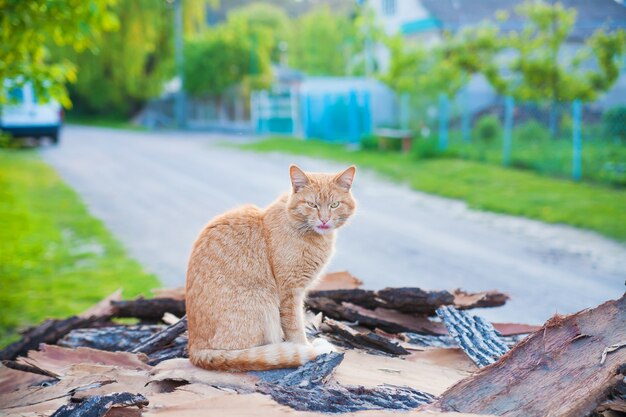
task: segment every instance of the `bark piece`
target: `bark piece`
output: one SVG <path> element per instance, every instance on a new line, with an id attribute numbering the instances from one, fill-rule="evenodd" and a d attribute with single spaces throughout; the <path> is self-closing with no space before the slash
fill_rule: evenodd
<path id="1" fill-rule="evenodd" d="M 121 326 L 122 325 L 83 329 L 74 329 L 56 343 L 60 346 L 69 348 L 86 347 L 108 351 L 129 351 L 146 339 L 158 333 L 167 327 L 163 325 L 143 325 Z"/>
<path id="2" fill-rule="evenodd" d="M 494 364 L 481 370 L 475 375 L 460 382 L 445 392 L 434 408 L 482 414 L 493 414 L 511 416 L 552 416 L 569 417 L 586 415 L 605 399 L 610 388 L 617 385 L 623 378 L 619 373 L 620 365 L 626 363 L 626 349 L 620 349 L 607 356 L 605 363 L 600 365 L 601 356 L 604 349 L 626 339 L 626 295 L 618 300 L 609 301 L 595 308 L 564 317 L 557 316 L 547 322 L 543 328 L 525 339 Z"/>
<path id="3" fill-rule="evenodd" d="M 71 330 L 79 328 L 91 327 L 97 323 L 107 321 L 108 317 L 81 317 L 73 316 L 69 318 L 61 320 L 52 319 L 44 321 L 41 325 L 32 328 L 23 333 L 22 338 L 0 351 L 0 360 L 13 360 L 18 356 L 26 354 L 29 350 L 36 349 L 42 343 L 53 344 L 70 332 Z"/>
<path id="4" fill-rule="evenodd" d="M 111 316 L 113 312 L 113 308 L 111 304 L 112 301 L 117 301 L 121 300 L 122 291 L 120 288 L 96 304 L 91 307 L 77 316 L 85 318 L 97 316 L 102 317 L 107 316 Z"/>
<path id="5" fill-rule="evenodd" d="M 508 295 L 494 290 L 475 293 L 469 293 L 460 289 L 456 289 L 452 293 L 454 297 L 454 305 L 457 309 L 461 310 L 477 308 L 495 307 L 504 305 L 510 298 Z"/>
<path id="6" fill-rule="evenodd" d="M 393 355 L 406 355 L 410 353 L 397 343 L 386 337 L 372 332 L 359 332 L 346 325 L 331 319 L 326 319 L 321 327 L 324 332 L 334 335 L 342 342 L 350 346 L 370 351 L 382 352 Z"/>
<path id="7" fill-rule="evenodd" d="M 395 310 L 406 313 L 417 313 L 421 314 L 434 315 L 436 309 L 443 305 L 453 304 L 454 300 L 454 296 L 448 291 L 425 291 L 419 288 L 409 287 L 402 287 L 398 288 L 386 288 L 377 292 L 377 297 L 383 301 L 382 307 Z"/>
<path id="8" fill-rule="evenodd" d="M 29 370 L 28 371 L 24 371 L 2 365 L 0 365 L 0 396 L 23 388 L 56 382 L 56 378 L 38 373 L 34 373 Z"/>
<path id="9" fill-rule="evenodd" d="M 182 319 L 157 333 L 145 339 L 131 350 L 132 353 L 142 353 L 149 354 L 153 353 L 169 344 L 171 344 L 176 338 L 187 330 L 187 318 L 185 315 Z"/>
<path id="10" fill-rule="evenodd" d="M 43 344 L 38 351 L 30 351 L 27 358 L 20 357 L 17 362 L 38 367 L 49 372 L 62 376 L 65 374 L 72 365 L 84 363 L 94 363 L 105 365 L 115 366 L 120 368 L 142 370 L 148 370 L 152 368 L 144 362 L 148 358 L 142 354 L 134 354 L 127 352 L 109 352 L 88 348 L 82 348 L 70 349 L 57 346 Z"/>
<path id="11" fill-rule="evenodd" d="M 305 387 L 274 385 L 263 385 L 261 392 L 268 394 L 277 402 L 300 411 L 314 411 L 328 413 L 342 413 L 363 410 L 409 410 L 431 402 L 435 399 L 432 395 L 418 391 L 412 388 L 387 385 L 380 386 L 373 388 L 333 385 L 328 386 L 317 385 L 313 387 Z"/>
<path id="12" fill-rule="evenodd" d="M 114 317 L 130 317 L 145 320 L 159 321 L 166 312 L 182 317 L 185 313 L 185 305 L 184 300 L 178 300 L 170 298 L 160 298 L 146 299 L 141 297 L 134 300 L 126 301 L 112 301 L 111 303 L 114 308 Z"/>
<path id="13" fill-rule="evenodd" d="M 323 298 L 332 300 L 337 303 L 341 304 L 342 302 L 346 302 L 361 306 L 370 309 L 374 309 L 380 306 L 381 302 L 376 299 L 375 291 L 360 289 L 338 289 L 336 290 L 314 291 L 309 292 L 308 297 L 311 298 Z"/>
<path id="14" fill-rule="evenodd" d="M 437 314 L 444 322 L 450 334 L 461 348 L 472 360 L 478 367 L 483 367 L 493 363 L 509 350 L 505 342 L 490 323 L 478 316 L 472 316 L 466 312 L 457 310 L 456 308 L 449 306 L 444 306 L 437 309 Z"/>
<path id="15" fill-rule="evenodd" d="M 444 334 L 447 332 L 444 326 L 439 323 L 431 322 L 426 316 L 413 316 L 395 311 L 379 308 L 373 310 L 349 303 L 338 303 L 331 299 L 323 297 L 308 298 L 305 305 L 315 313 L 321 312 L 329 318 L 351 322 L 358 322 L 359 325 L 372 329 L 380 329 L 392 333 L 411 332 L 431 334 Z"/>
<path id="16" fill-rule="evenodd" d="M 141 408 L 149 404 L 148 400 L 142 395 L 125 392 L 102 396 L 95 396 L 78 403 L 71 403 L 60 408 L 51 417 L 100 417 L 105 415 L 111 408 L 130 407 L 136 406 Z"/>
<path id="17" fill-rule="evenodd" d="M 341 353 L 334 352 L 321 355 L 314 360 L 306 363 L 277 381 L 277 384 L 286 387 L 310 387 L 324 383 L 333 372 L 338 365 L 343 361 L 344 355 Z"/>

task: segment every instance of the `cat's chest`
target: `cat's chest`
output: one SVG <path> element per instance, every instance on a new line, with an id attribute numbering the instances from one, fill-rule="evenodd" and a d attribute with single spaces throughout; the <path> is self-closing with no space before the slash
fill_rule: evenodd
<path id="1" fill-rule="evenodd" d="M 312 241 L 294 240 L 283 242 L 280 246 L 275 248 L 273 259 L 274 269 L 278 279 L 301 279 L 305 285 L 307 281 L 315 279 L 332 256 L 333 250 L 333 238 L 325 238 Z"/>

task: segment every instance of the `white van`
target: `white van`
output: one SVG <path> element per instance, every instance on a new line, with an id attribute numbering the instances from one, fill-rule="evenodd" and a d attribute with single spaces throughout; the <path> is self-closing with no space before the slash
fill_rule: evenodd
<path id="1" fill-rule="evenodd" d="M 38 139 L 43 137 L 47 137 L 51 139 L 52 143 L 57 144 L 59 140 L 60 129 L 63 121 L 63 110 L 60 104 L 54 100 L 50 100 L 45 103 L 40 103 L 31 84 L 25 84 L 25 86 L 9 88 L 9 103 L 0 107 L 0 130 L 8 133 L 15 137 L 34 137 Z M 5 87 L 9 83 L 5 83 Z"/>

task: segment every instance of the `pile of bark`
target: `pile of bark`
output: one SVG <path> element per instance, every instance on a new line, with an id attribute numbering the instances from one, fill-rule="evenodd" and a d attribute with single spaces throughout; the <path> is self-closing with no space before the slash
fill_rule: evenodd
<path id="1" fill-rule="evenodd" d="M 416 288 L 389 288 L 377 291 L 360 289 L 361 281 L 344 272 L 327 275 L 307 300 L 309 336 L 327 338 L 338 350 L 296 369 L 241 373 L 207 371 L 192 366 L 188 360 L 184 295 L 181 289 L 160 290 L 154 298 L 122 301 L 117 292 L 81 315 L 62 320 L 50 320 L 23 333 L 22 339 L 0 351 L 0 415 L 110 416 L 129 415 L 185 416 L 211 412 L 216 415 L 313 415 L 317 413 L 369 413 L 361 410 L 396 410 L 412 416 L 432 416 L 434 412 L 458 416 L 470 414 L 520 416 L 615 416 L 626 412 L 626 301 L 625 297 L 569 316 L 555 316 L 543 326 L 489 322 L 468 312 L 473 308 L 502 306 L 509 298 L 500 292 L 426 291 Z M 138 323 L 127 324 L 130 317 Z"/>

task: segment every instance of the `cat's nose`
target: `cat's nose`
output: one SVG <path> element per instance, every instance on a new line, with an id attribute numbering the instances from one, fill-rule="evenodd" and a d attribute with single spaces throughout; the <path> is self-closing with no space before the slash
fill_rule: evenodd
<path id="1" fill-rule="evenodd" d="M 325 224 L 329 221 L 327 220 L 320 219 L 320 220 L 322 224 L 323 225 L 327 225 Z"/>

